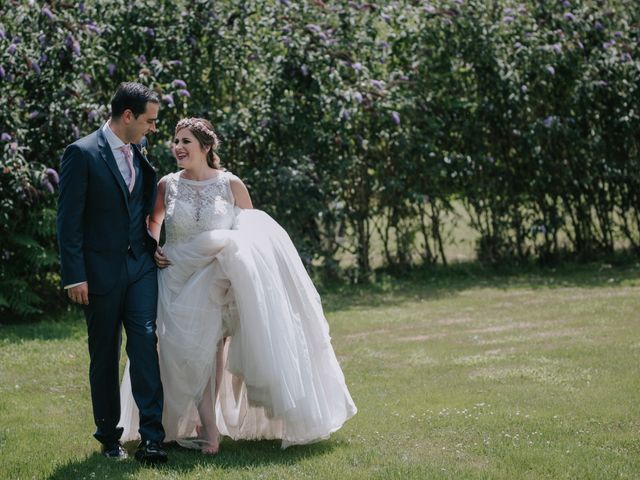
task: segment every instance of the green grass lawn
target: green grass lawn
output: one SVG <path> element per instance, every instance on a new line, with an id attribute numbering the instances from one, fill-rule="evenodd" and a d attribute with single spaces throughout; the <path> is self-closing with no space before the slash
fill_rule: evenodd
<path id="1" fill-rule="evenodd" d="M 468 478 L 508 479 L 569 478 L 640 478 L 640 266 L 574 265 L 555 270 L 528 269 L 498 273 L 470 264 L 443 269 L 423 269 L 402 280 L 381 275 L 373 286 L 333 288 L 323 296 L 335 348 L 360 413 L 327 441 L 280 451 L 278 442 L 222 442 L 220 454 L 214 458 L 169 446 L 170 464 L 158 469 L 142 468 L 132 459 L 117 463 L 102 458 L 94 439 L 87 375 L 88 359 L 83 318 L 75 313 L 57 321 L 0 327 L 0 479 L 93 479 L 330 478 L 387 479 Z"/>

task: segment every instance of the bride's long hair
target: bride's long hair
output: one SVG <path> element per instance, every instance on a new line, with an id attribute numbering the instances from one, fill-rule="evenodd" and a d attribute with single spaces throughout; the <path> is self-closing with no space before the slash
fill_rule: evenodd
<path id="1" fill-rule="evenodd" d="M 207 147 L 211 147 L 207 153 L 206 158 L 208 166 L 215 169 L 220 169 L 220 159 L 216 153 L 219 146 L 220 142 L 215 132 L 212 124 L 207 120 L 202 118 L 193 117 L 180 120 L 177 124 L 175 130 L 175 135 L 182 129 L 187 128 L 194 136 L 198 141 L 203 150 Z"/>

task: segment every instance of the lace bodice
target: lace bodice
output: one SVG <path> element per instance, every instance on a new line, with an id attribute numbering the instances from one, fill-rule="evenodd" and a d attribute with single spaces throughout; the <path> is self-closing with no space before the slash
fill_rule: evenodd
<path id="1" fill-rule="evenodd" d="M 167 176 L 165 195 L 165 227 L 167 244 L 181 243 L 204 231 L 233 228 L 236 214 L 234 208 L 235 201 L 229 183 L 232 174 L 228 172 L 220 172 L 214 177 L 210 179 L 199 181 L 185 179 L 177 172 Z"/>

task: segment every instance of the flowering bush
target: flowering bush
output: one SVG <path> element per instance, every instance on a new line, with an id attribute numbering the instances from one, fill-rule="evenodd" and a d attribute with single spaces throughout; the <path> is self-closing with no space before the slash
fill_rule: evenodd
<path id="1" fill-rule="evenodd" d="M 167 145 L 178 118 L 195 115 L 211 118 L 222 139 L 221 156 L 224 165 L 246 180 L 256 205 L 270 212 L 288 229 L 307 263 L 341 275 L 336 259 L 347 251 L 355 256 L 354 279 L 369 273 L 371 256 L 379 253 L 389 265 L 405 266 L 417 261 L 446 262 L 443 245 L 448 230 L 442 221 L 455 199 L 463 205 L 480 237 L 477 254 L 486 261 L 534 257 L 550 261 L 566 251 L 585 256 L 611 251 L 620 237 L 640 252 L 639 117 L 639 10 L 632 1 L 540 0 L 487 2 L 481 0 L 358 2 L 224 0 L 75 2 L 16 0 L 0 5 L 0 148 L 2 159 L 0 309 L 29 315 L 59 297 L 53 224 L 57 165 L 65 145 L 97 128 L 107 117 L 109 99 L 119 81 L 137 80 L 159 91 L 163 105 L 158 134 L 150 138 L 149 155 L 162 175 L 176 168 Z M 380 246 L 371 246 L 374 233 L 381 239 Z"/>

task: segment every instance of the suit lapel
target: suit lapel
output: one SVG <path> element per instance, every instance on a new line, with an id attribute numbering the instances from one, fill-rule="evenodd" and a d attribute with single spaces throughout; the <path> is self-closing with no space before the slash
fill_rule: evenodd
<path id="1" fill-rule="evenodd" d="M 143 195 L 145 206 L 145 211 L 150 210 L 155 199 L 156 177 L 156 171 L 144 155 L 140 152 L 138 145 L 132 144 L 134 155 L 139 161 L 140 170 L 141 170 L 143 178 Z M 147 203 L 151 201 L 151 205 Z"/>
<path id="2" fill-rule="evenodd" d="M 155 172 L 154 168 L 151 165 L 148 161 L 142 154 L 139 149 L 138 145 L 132 143 L 132 148 L 134 152 L 134 154 L 138 159 L 140 163 L 140 167 L 148 172 Z"/>
<path id="3" fill-rule="evenodd" d="M 121 190 L 128 208 L 129 193 L 128 189 L 121 174 L 111 149 L 101 129 L 98 132 L 98 144 L 100 155 L 109 168 Z"/>

